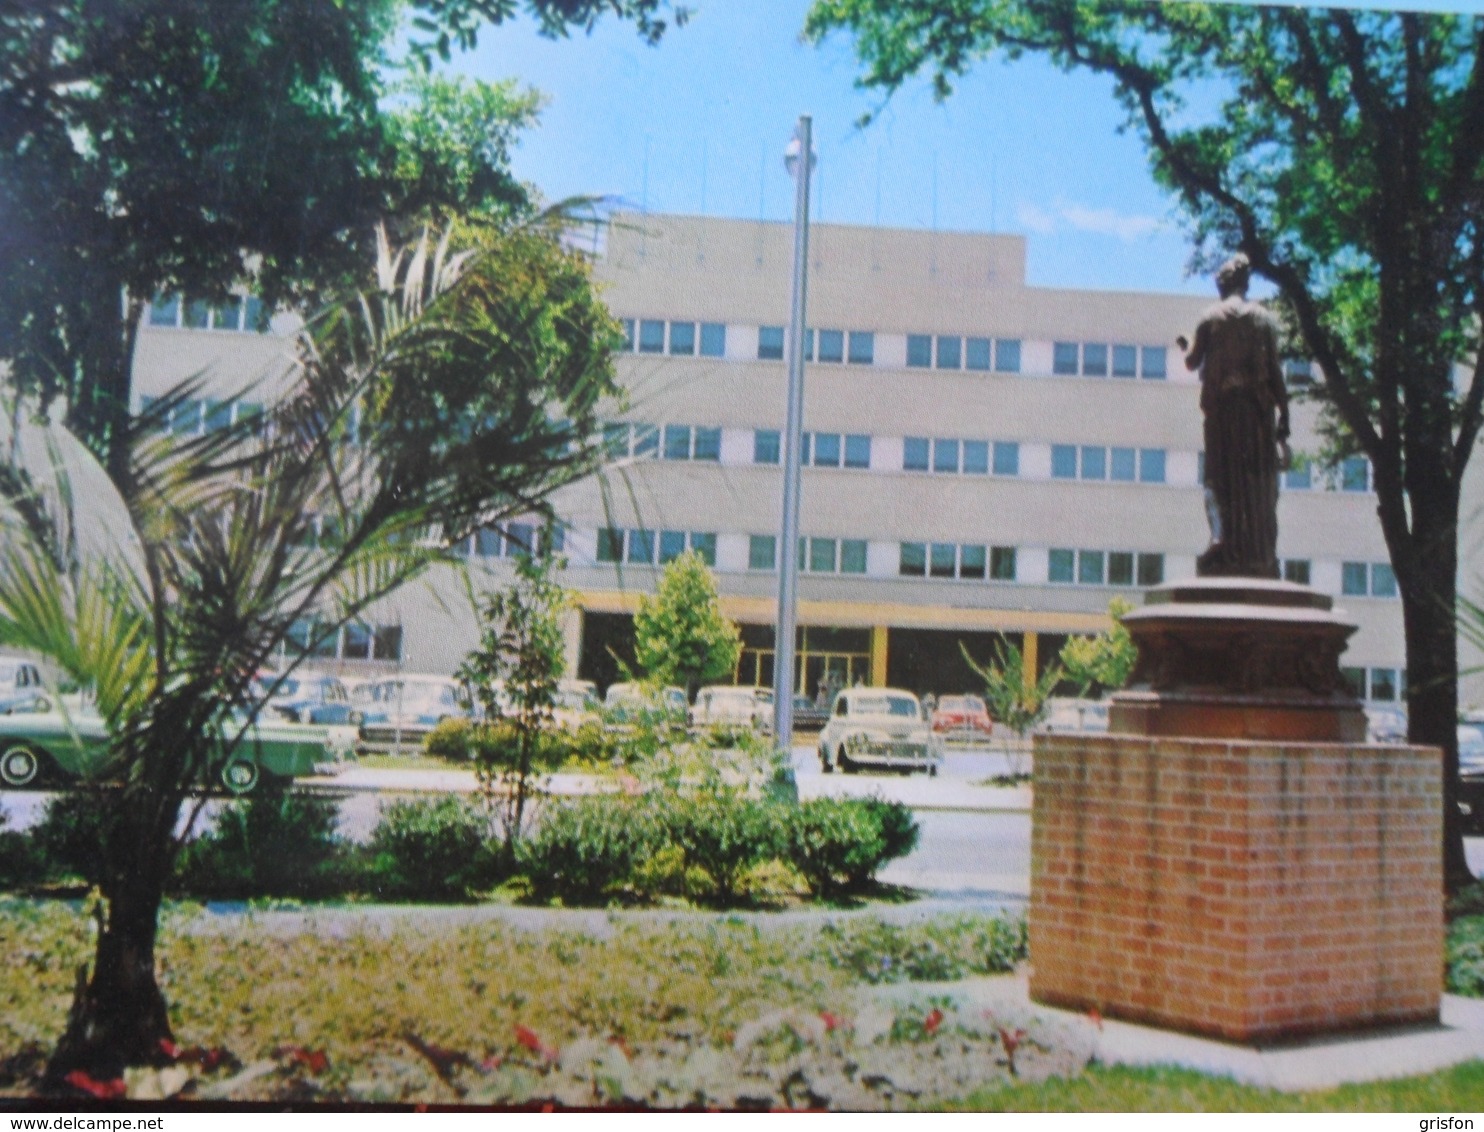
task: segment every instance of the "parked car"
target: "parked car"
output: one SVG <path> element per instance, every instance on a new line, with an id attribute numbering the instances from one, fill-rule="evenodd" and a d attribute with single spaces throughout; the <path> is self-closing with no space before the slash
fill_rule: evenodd
<path id="1" fill-rule="evenodd" d="M 934 776 L 942 756 L 941 742 L 921 716 L 921 705 L 913 693 L 889 688 L 852 688 L 837 693 L 830 718 L 819 736 L 818 751 L 823 771 L 829 773 L 837 766 L 846 774 L 865 767 L 907 771 L 922 770 Z"/>
<path id="2" fill-rule="evenodd" d="M 608 721 L 613 724 L 625 725 L 634 721 L 641 715 L 648 714 L 681 724 L 686 719 L 688 704 L 684 689 L 672 686 L 651 690 L 637 682 L 619 682 L 608 686 L 603 704 Z"/>
<path id="3" fill-rule="evenodd" d="M 60 779 L 106 780 L 115 769 L 111 762 L 107 730 L 101 717 L 87 710 L 67 715 L 52 710 L 0 716 L 0 784 L 13 789 Z M 244 717 L 232 716 L 223 728 L 231 736 L 244 726 L 248 729 L 228 757 L 214 760 L 214 781 L 235 795 L 249 793 L 264 782 L 338 770 L 345 752 L 331 741 L 330 729 L 263 719 L 247 726 Z"/>
<path id="4" fill-rule="evenodd" d="M 44 688 L 38 668 L 32 663 L 18 658 L 0 657 L 0 713 L 44 711 L 51 706 L 51 701 Z"/>
<path id="5" fill-rule="evenodd" d="M 339 678 L 328 675 L 287 676 L 277 682 L 277 690 L 268 701 L 267 707 L 286 721 L 331 725 L 343 725 L 351 722 L 353 708 L 349 694 L 343 682 Z"/>
<path id="6" fill-rule="evenodd" d="M 558 683 L 553 711 L 554 721 L 557 726 L 570 730 L 575 730 L 588 723 L 599 721 L 601 705 L 597 698 L 595 684 L 586 680 L 563 680 Z"/>
<path id="7" fill-rule="evenodd" d="M 1104 702 L 1062 697 L 1055 697 L 1048 700 L 1049 708 L 1047 715 L 1037 730 L 1053 733 L 1106 733 L 1108 729 L 1108 705 Z"/>
<path id="8" fill-rule="evenodd" d="M 451 678 L 428 675 L 405 675 L 374 682 L 359 689 L 355 708 L 361 713 L 358 749 L 370 752 L 418 750 L 429 732 L 445 719 L 472 716 L 465 689 Z"/>
<path id="9" fill-rule="evenodd" d="M 1394 707 L 1366 707 L 1365 712 L 1367 723 L 1367 742 L 1381 743 L 1405 742 L 1407 738 L 1408 720 L 1406 712 Z"/>
<path id="10" fill-rule="evenodd" d="M 722 726 L 745 727 L 768 733 L 772 731 L 772 715 L 771 692 L 764 699 L 763 690 L 751 687 L 718 685 L 705 687 L 699 690 L 696 700 L 689 713 L 689 724 L 694 727 Z"/>
<path id="11" fill-rule="evenodd" d="M 1466 723 L 1458 725 L 1457 732 L 1459 751 L 1459 773 L 1457 802 L 1465 830 L 1474 833 L 1484 833 L 1484 733 L 1475 726 Z"/>
<path id="12" fill-rule="evenodd" d="M 817 731 L 823 728 L 830 718 L 830 709 L 828 704 L 821 704 L 815 699 L 806 695 L 796 695 L 793 700 L 793 723 L 796 731 L 803 730 Z"/>
<path id="13" fill-rule="evenodd" d="M 983 699 L 975 694 L 946 695 L 939 699 L 931 717 L 931 729 L 947 741 L 980 742 L 988 740 L 993 735 L 993 723 Z"/>

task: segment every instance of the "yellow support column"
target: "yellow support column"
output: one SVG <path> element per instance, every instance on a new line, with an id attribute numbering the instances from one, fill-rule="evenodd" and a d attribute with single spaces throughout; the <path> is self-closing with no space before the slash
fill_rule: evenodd
<path id="1" fill-rule="evenodd" d="M 871 687 L 885 687 L 887 683 L 888 641 L 888 630 L 886 626 L 873 626 L 871 630 Z"/>
<path id="2" fill-rule="evenodd" d="M 1033 631 L 1025 631 L 1022 653 L 1023 663 L 1023 686 L 1028 689 L 1033 687 L 1037 678 L 1038 654 L 1038 633 Z"/>

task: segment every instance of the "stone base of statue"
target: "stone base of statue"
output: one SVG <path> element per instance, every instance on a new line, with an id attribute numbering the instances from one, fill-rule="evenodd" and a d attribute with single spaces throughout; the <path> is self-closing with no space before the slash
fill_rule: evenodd
<path id="1" fill-rule="evenodd" d="M 1123 734 L 1317 741 L 1364 742 L 1367 723 L 1360 702 L 1347 690 L 1338 661 L 1356 626 L 1333 611 L 1331 597 L 1303 585 L 1262 579 L 1210 577 L 1159 586 L 1147 592 L 1145 605 L 1123 618 L 1140 654 L 1128 688 L 1110 697 L 1110 731 Z"/>
<path id="2" fill-rule="evenodd" d="M 1303 586 L 1248 578 L 1205 578 L 1158 587 L 1125 621 L 1141 652 L 1131 688 L 1112 697 L 1109 735 L 1044 734 L 1036 737 L 1030 919 L 1031 997 L 1038 1002 L 1242 1042 L 1438 1020 L 1442 992 L 1441 757 L 1437 749 L 1364 743 L 1364 712 L 1344 686 L 1337 661 L 1354 626 L 1332 610 L 1329 598 Z"/>

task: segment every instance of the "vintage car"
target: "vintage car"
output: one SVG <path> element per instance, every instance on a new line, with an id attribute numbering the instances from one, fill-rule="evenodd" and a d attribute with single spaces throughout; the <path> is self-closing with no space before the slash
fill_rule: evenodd
<path id="1" fill-rule="evenodd" d="M 600 704 L 597 698 L 594 683 L 586 680 L 561 680 L 556 690 L 553 708 L 553 719 L 556 726 L 569 730 L 576 730 L 585 724 L 600 721 Z"/>
<path id="2" fill-rule="evenodd" d="M 793 723 L 795 732 L 803 730 L 817 731 L 823 728 L 830 718 L 829 704 L 821 704 L 817 699 L 801 694 L 793 697 Z"/>
<path id="3" fill-rule="evenodd" d="M 938 702 L 931 715 L 931 729 L 946 740 L 973 743 L 986 741 L 993 736 L 993 723 L 983 699 L 976 695 L 967 694 L 963 695 L 945 695 Z"/>
<path id="4" fill-rule="evenodd" d="M 692 727 L 714 727 L 718 726 L 750 728 L 766 733 L 772 733 L 772 696 L 766 690 L 742 686 L 716 685 L 701 688 L 689 713 L 689 722 Z"/>
<path id="5" fill-rule="evenodd" d="M 922 717 L 921 707 L 915 695 L 899 689 L 858 687 L 841 691 L 835 698 L 830 718 L 819 736 L 818 751 L 823 771 L 830 774 L 837 766 L 846 774 L 865 767 L 908 772 L 920 770 L 934 776 L 943 757 L 941 741 Z"/>
<path id="6" fill-rule="evenodd" d="M 113 773 L 106 728 L 100 716 L 86 710 L 65 714 L 51 710 L 0 717 L 0 785 L 9 788 L 27 787 L 61 779 L 106 780 Z M 233 794 L 248 794 L 262 783 L 337 770 L 346 752 L 332 741 L 329 729 L 262 719 L 248 726 L 243 716 L 233 715 L 222 728 L 232 738 L 245 726 L 246 731 L 229 754 L 212 760 L 211 779 Z"/>
<path id="7" fill-rule="evenodd" d="M 344 725 L 351 722 L 353 708 L 349 694 L 343 682 L 339 678 L 329 675 L 295 675 L 278 678 L 273 682 L 276 688 L 266 706 L 286 721 L 329 725 Z"/>
<path id="8" fill-rule="evenodd" d="M 445 719 L 472 716 L 465 688 L 451 678 L 428 675 L 404 675 L 373 682 L 358 689 L 355 704 L 360 714 L 358 751 L 418 753 L 429 732 Z"/>
<path id="9" fill-rule="evenodd" d="M 1107 733 L 1109 724 L 1108 705 L 1100 701 L 1062 697 L 1054 697 L 1046 700 L 1047 712 L 1046 717 L 1036 730 L 1050 733 Z"/>
<path id="10" fill-rule="evenodd" d="M 44 711 L 52 704 L 43 686 L 40 672 L 35 665 L 22 659 L 11 657 L 0 657 L 0 713 Z"/>
<path id="11" fill-rule="evenodd" d="M 686 718 L 688 705 L 684 689 L 672 686 L 654 689 L 636 682 L 618 682 L 609 686 L 605 694 L 603 705 L 605 717 L 609 725 L 626 726 L 643 717 L 652 721 L 683 724 Z"/>

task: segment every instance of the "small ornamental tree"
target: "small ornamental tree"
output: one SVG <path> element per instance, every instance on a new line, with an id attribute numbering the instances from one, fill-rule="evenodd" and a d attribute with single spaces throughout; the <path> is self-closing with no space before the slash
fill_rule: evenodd
<path id="1" fill-rule="evenodd" d="M 699 554 L 691 550 L 667 564 L 656 597 L 641 596 L 635 619 L 635 659 L 647 679 L 660 685 L 671 684 L 683 686 L 691 699 L 700 686 L 732 674 L 742 650 L 738 627 L 721 614 L 714 576 Z"/>
<path id="2" fill-rule="evenodd" d="M 1110 602 L 1108 612 L 1113 625 L 1105 632 L 1092 636 L 1076 636 L 1069 638 L 1058 656 L 1067 679 L 1078 686 L 1078 696 L 1085 696 L 1090 689 L 1109 690 L 1121 688 L 1130 677 L 1137 659 L 1137 648 L 1121 619 L 1134 607 L 1124 599 L 1116 598 Z"/>
<path id="3" fill-rule="evenodd" d="M 557 560 L 545 554 L 518 556 L 515 579 L 507 589 L 488 595 L 479 611 L 484 625 L 478 645 L 456 672 L 457 677 L 470 686 L 485 715 L 485 723 L 474 731 L 473 751 L 476 773 L 487 800 L 500 810 L 507 862 L 513 862 L 516 844 L 522 833 L 533 774 L 541 771 L 555 747 L 549 740 L 558 683 L 565 666 L 561 615 L 571 601 L 568 592 L 551 578 Z"/>
<path id="4" fill-rule="evenodd" d="M 989 664 L 981 665 L 975 661 L 960 641 L 960 649 L 965 660 L 984 682 L 986 703 L 993 718 L 1011 729 L 1019 738 L 1043 719 L 1048 709 L 1047 700 L 1065 674 L 1059 664 L 1052 664 L 1035 680 L 1026 680 L 1023 654 L 1019 648 L 1002 636 L 995 644 L 994 657 Z"/>

